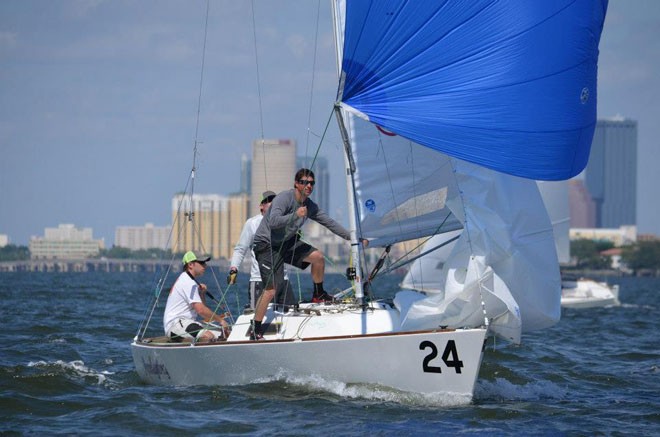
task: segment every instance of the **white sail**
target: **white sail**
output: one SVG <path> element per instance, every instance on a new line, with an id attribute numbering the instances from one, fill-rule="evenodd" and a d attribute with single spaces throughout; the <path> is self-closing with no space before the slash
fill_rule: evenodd
<path id="1" fill-rule="evenodd" d="M 344 113 L 355 165 L 354 184 L 359 216 L 359 227 L 362 237 L 370 239 L 370 246 L 385 246 L 393 243 L 460 229 L 462 225 L 452 213 L 447 204 L 449 195 L 456 192 L 454 172 L 448 156 L 417 144 L 399 136 L 389 133 L 347 110 Z"/>
<path id="2" fill-rule="evenodd" d="M 558 258 L 560 264 L 568 264 L 570 261 L 570 241 L 569 237 L 570 221 L 570 213 L 568 191 L 568 181 L 538 181 L 539 189 L 550 218 L 553 228 Z"/>
<path id="3" fill-rule="evenodd" d="M 505 175 L 455 160 L 456 175 L 463 203 L 454 207 L 464 209 L 465 230 L 455 244 L 439 275 L 442 286 L 440 292 L 411 304 L 403 301 L 411 296 L 410 292 L 402 292 L 395 302 L 402 308 L 402 325 L 404 329 L 415 329 L 431 325 L 468 326 L 486 315 L 490 320 L 493 331 L 515 342 L 519 341 L 521 331 L 533 330 L 551 326 L 559 319 L 560 280 L 551 225 L 535 182 Z"/>
<path id="4" fill-rule="evenodd" d="M 442 292 L 444 287 L 440 273 L 452 252 L 456 239 L 462 234 L 462 229 L 442 234 L 435 235 L 429 238 L 422 247 L 420 256 L 410 263 L 410 267 L 400 285 L 402 288 L 420 291 L 424 292 L 428 294 Z"/>

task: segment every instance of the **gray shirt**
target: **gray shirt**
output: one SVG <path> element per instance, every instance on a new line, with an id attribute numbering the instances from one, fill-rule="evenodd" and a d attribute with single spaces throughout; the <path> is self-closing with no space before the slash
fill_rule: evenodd
<path id="1" fill-rule="evenodd" d="M 301 228 L 307 218 L 311 219 L 324 226 L 332 232 L 346 240 L 350 240 L 350 232 L 333 219 L 329 217 L 327 213 L 320 209 L 317 204 L 308 198 L 301 204 L 298 203 L 295 197 L 294 189 L 290 189 L 277 194 L 256 231 L 254 238 L 254 242 L 255 246 L 260 246 L 267 243 L 274 247 L 281 244 L 282 242 L 294 239 L 298 230 Z M 296 215 L 296 211 L 301 206 L 307 206 L 307 216 L 302 218 Z"/>

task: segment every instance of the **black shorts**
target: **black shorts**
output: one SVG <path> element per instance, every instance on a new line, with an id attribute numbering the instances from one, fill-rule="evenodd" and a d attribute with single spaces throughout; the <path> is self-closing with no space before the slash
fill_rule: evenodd
<path id="1" fill-rule="evenodd" d="M 276 292 L 275 303 L 286 305 L 294 305 L 296 302 L 295 296 L 289 280 L 285 279 L 283 283 L 278 285 Z M 260 281 L 250 281 L 248 288 L 248 304 L 250 308 L 255 309 L 258 300 L 263 291 L 263 283 Z"/>
<path id="2" fill-rule="evenodd" d="M 290 242 L 286 242 L 274 248 L 269 244 L 261 245 L 255 245 L 254 250 L 259 267 L 263 285 L 266 290 L 277 288 L 278 284 L 284 284 L 284 263 L 294 266 L 303 270 L 310 264 L 304 260 L 307 256 L 317 249 L 310 245 L 297 240 Z"/>

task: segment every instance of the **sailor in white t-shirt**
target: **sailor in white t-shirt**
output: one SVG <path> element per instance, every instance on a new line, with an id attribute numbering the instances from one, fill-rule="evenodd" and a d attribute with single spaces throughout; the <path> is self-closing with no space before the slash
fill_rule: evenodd
<path id="1" fill-rule="evenodd" d="M 196 278 L 203 275 L 210 257 L 198 259 L 194 253 L 190 251 L 183 256 L 183 271 L 177 279 L 170 292 L 165 309 L 163 322 L 166 335 L 174 341 L 181 341 L 185 338 L 194 339 L 198 341 L 213 341 L 228 334 L 228 325 L 223 314 L 216 314 L 205 305 L 206 285 L 198 282 Z M 223 326 L 223 331 L 206 329 L 200 318 L 209 321 L 219 322 Z"/>

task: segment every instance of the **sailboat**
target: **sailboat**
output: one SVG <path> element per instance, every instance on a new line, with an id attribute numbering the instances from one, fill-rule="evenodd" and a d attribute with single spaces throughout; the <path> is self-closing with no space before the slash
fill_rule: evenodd
<path id="1" fill-rule="evenodd" d="M 619 284 L 611 285 L 607 283 L 584 277 L 575 277 L 562 272 L 561 307 L 579 309 L 604 307 L 620 305 L 619 296 Z M 559 265 L 568 265 L 570 261 L 570 241 L 569 237 L 570 219 L 570 211 L 568 199 L 568 184 L 566 180 L 556 182 L 539 182 L 539 188 L 553 225 Z"/>
<path id="2" fill-rule="evenodd" d="M 487 335 L 497 335 L 517 344 L 525 331 L 550 327 L 559 319 L 560 276 L 550 222 L 534 179 L 567 179 L 585 167 L 596 119 L 596 75 L 599 39 L 606 10 L 605 0 L 540 2 L 474 1 L 413 2 L 401 0 L 355 1 L 336 0 L 332 2 L 339 75 L 337 99 L 328 108 L 335 113 L 344 146 L 352 249 L 351 288 L 336 304 L 300 303 L 287 311 L 271 305 L 264 320 L 266 341 L 249 341 L 250 312 L 237 316 L 227 340 L 213 343 L 170 343 L 167 338 L 148 335 L 148 320 L 142 323 L 131 345 L 136 371 L 148 383 L 168 385 L 216 385 L 243 384 L 284 377 L 320 375 L 326 380 L 376 385 L 419 394 L 452 394 L 472 399 Z M 437 293 L 398 291 L 393 301 L 377 299 L 377 280 L 365 274 L 362 238 L 368 239 L 370 249 L 449 232 L 460 234 L 438 281 L 443 285 Z"/>
<path id="3" fill-rule="evenodd" d="M 410 263 L 410 267 L 401 283 L 402 288 L 431 293 L 441 292 L 442 286 L 440 282 L 442 269 L 449 258 L 458 234 L 454 231 L 444 234 L 434 235 L 426 241 L 421 249 L 421 253 Z M 567 181 L 548 182 L 544 181 L 537 181 L 540 193 L 549 216 L 553 231 L 559 265 L 568 265 L 570 261 L 570 241 L 569 237 L 570 215 L 568 200 L 568 186 Z M 562 273 L 561 282 L 561 298 L 560 303 L 562 308 L 591 308 L 621 305 L 618 297 L 619 286 L 582 277 L 573 277 Z"/>

